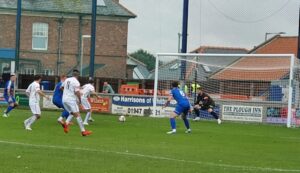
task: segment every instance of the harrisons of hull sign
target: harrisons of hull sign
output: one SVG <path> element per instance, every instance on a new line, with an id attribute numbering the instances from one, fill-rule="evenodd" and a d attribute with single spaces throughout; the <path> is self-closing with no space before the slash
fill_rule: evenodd
<path id="1" fill-rule="evenodd" d="M 115 114 L 124 114 L 140 116 L 147 116 L 164 117 L 169 116 L 170 112 L 174 111 L 174 106 L 176 105 L 176 101 L 171 101 L 170 105 L 164 109 L 162 109 L 162 107 L 166 101 L 168 99 L 158 97 L 157 100 L 157 105 L 155 113 L 153 111 L 153 99 L 152 97 L 128 96 L 113 96 L 112 101 L 112 113 Z"/>
<path id="2" fill-rule="evenodd" d="M 222 116 L 224 120 L 239 121 L 245 121 L 258 122 L 262 122 L 263 107 L 259 106 L 252 106 L 234 105 L 223 105 L 222 108 Z"/>

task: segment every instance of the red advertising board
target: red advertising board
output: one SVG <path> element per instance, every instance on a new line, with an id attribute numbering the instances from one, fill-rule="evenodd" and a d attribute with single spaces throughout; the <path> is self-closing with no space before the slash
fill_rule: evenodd
<path id="1" fill-rule="evenodd" d="M 89 98 L 89 103 L 90 101 L 92 111 L 95 112 L 99 112 L 110 113 L 110 99 L 108 98 Z"/>

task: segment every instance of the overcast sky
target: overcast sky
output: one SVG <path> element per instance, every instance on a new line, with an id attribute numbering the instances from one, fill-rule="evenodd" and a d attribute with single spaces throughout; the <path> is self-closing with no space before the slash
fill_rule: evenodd
<path id="1" fill-rule="evenodd" d="M 243 47 L 249 49 L 263 42 L 266 32 L 286 32 L 288 36 L 294 36 L 298 35 L 298 23 L 300 0 L 190 0 L 189 9 L 188 50 L 191 51 L 202 45 L 209 46 Z M 141 48 L 150 51 L 151 53 L 166 52 L 177 52 L 178 48 L 178 34 L 182 29 L 182 16 L 183 0 L 120 0 L 120 3 L 136 14 L 137 18 L 129 20 L 128 52 L 132 52 Z"/>

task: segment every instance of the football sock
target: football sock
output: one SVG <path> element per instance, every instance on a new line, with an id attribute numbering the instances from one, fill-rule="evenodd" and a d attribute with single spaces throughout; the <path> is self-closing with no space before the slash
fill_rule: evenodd
<path id="1" fill-rule="evenodd" d="M 85 123 L 87 123 L 91 116 L 91 112 L 87 112 L 84 122 Z"/>
<path id="2" fill-rule="evenodd" d="M 36 120 L 38 118 L 34 115 L 31 116 L 31 117 L 26 120 L 26 127 L 30 127 Z"/>
<path id="3" fill-rule="evenodd" d="M 82 120 L 80 116 L 79 116 L 75 119 L 77 119 L 77 122 L 80 128 L 81 132 L 85 131 L 85 130 Z"/>
<path id="4" fill-rule="evenodd" d="M 15 108 L 12 106 L 8 106 L 8 107 L 5 112 L 7 114 L 13 109 Z"/>
<path id="5" fill-rule="evenodd" d="M 211 112 L 211 114 L 215 119 L 219 119 L 219 117 L 216 112 L 212 111 L 214 112 Z"/>
<path id="6" fill-rule="evenodd" d="M 175 118 L 170 118 L 170 123 L 172 130 L 176 129 L 176 123 Z"/>
<path id="7" fill-rule="evenodd" d="M 61 116 L 56 120 L 60 122 L 63 120 L 63 117 Z"/>
<path id="8" fill-rule="evenodd" d="M 183 119 L 185 125 L 187 129 L 191 129 L 190 128 L 189 122 L 187 118 Z"/>
<path id="9" fill-rule="evenodd" d="M 72 121 L 73 115 L 70 114 L 67 119 L 66 122 L 66 124 L 68 124 Z"/>

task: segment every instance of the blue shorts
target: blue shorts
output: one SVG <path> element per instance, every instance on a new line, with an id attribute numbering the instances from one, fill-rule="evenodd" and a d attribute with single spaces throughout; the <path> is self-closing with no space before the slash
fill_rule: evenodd
<path id="1" fill-rule="evenodd" d="M 179 105 L 178 104 L 175 108 L 174 113 L 178 114 L 176 115 L 181 115 L 183 113 L 185 115 L 187 115 L 189 110 L 190 110 L 190 105 L 183 106 Z"/>
<path id="2" fill-rule="evenodd" d="M 8 104 L 15 103 L 16 103 L 16 99 L 12 96 L 11 97 L 11 101 L 9 101 L 9 96 L 4 96 L 5 99 Z"/>
<path id="3" fill-rule="evenodd" d="M 53 104 L 59 108 L 65 109 L 64 108 L 62 101 L 53 101 Z"/>
<path id="4" fill-rule="evenodd" d="M 66 119 L 68 118 L 69 114 L 70 113 L 65 110 L 67 109 L 65 109 L 63 104 L 62 101 L 59 101 L 53 100 L 53 104 L 57 106 L 59 108 L 61 108 L 65 111 L 63 111 L 61 116 Z"/>

